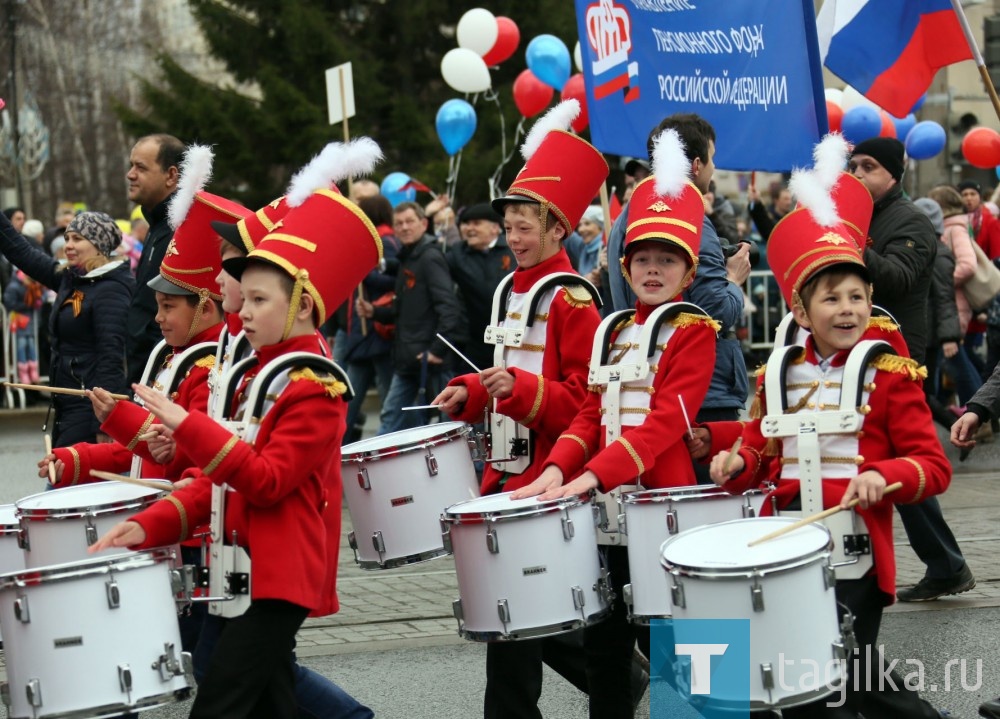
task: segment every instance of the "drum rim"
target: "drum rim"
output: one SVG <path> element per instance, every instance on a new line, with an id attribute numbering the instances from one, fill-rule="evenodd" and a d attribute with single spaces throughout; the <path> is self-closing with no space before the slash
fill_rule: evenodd
<path id="1" fill-rule="evenodd" d="M 549 500 L 544 504 L 540 504 L 482 512 L 451 513 L 454 508 L 483 499 L 483 497 L 465 500 L 452 505 L 444 510 L 439 520 L 449 524 L 478 524 L 515 519 L 527 516 L 548 514 L 574 508 L 588 504 L 594 505 L 592 500 L 585 500 L 577 496 Z M 484 495 L 488 497 L 495 495 Z"/>
<path id="2" fill-rule="evenodd" d="M 150 494 L 134 498 L 107 502 L 102 504 L 86 504 L 82 503 L 78 506 L 54 508 L 48 508 L 38 507 L 32 508 L 22 507 L 18 503 L 16 512 L 19 519 L 25 519 L 31 521 L 41 521 L 91 517 L 110 514 L 115 514 L 144 508 L 165 497 L 171 491 L 166 487 L 160 490 L 149 489 Z M 23 498 L 19 502 L 48 494 L 43 492 Z M 83 487 L 87 485 L 77 485 Z"/>
<path id="3" fill-rule="evenodd" d="M 176 556 L 173 546 L 167 546 L 125 554 L 106 556 L 99 556 L 79 561 L 26 569 L 0 574 L 0 591 L 10 588 L 21 588 L 52 582 L 57 583 L 87 576 L 96 576 L 152 566 L 173 560 Z"/>
<path id="4" fill-rule="evenodd" d="M 613 609 L 608 605 L 589 615 L 585 619 L 577 617 L 573 619 L 539 627 L 533 627 L 509 633 L 494 631 L 477 631 L 465 629 L 464 623 L 460 623 L 458 634 L 469 641 L 482 642 L 511 642 L 555 636 L 584 628 L 605 619 Z"/>
<path id="5" fill-rule="evenodd" d="M 442 547 L 415 554 L 407 555 L 404 557 L 395 557 L 382 562 L 369 560 L 362 560 L 357 555 L 357 550 L 354 550 L 356 563 L 360 569 L 367 570 L 387 570 L 417 564 L 451 555 L 451 551 Z"/>
<path id="6" fill-rule="evenodd" d="M 434 447 L 452 441 L 456 438 L 469 434 L 472 428 L 468 423 L 457 422 L 444 422 L 428 425 L 424 427 L 452 427 L 450 429 L 423 439 L 394 444 L 390 446 L 350 452 L 351 447 L 381 438 L 388 438 L 394 435 L 412 431 L 412 429 L 402 430 L 361 440 L 346 446 L 342 450 L 342 465 L 360 463 L 366 460 L 372 460 L 390 457 L 411 452 L 418 449 Z"/>
<path id="7" fill-rule="evenodd" d="M 626 493 L 623 497 L 623 503 L 628 504 L 665 503 L 670 501 L 677 502 L 690 501 L 696 499 L 743 499 L 744 494 L 732 494 L 720 487 L 711 488 L 706 485 L 696 485 L 689 487 L 665 488 L 656 488 Z"/>
<path id="8" fill-rule="evenodd" d="M 56 714 L 47 714 L 45 719 L 82 719 L 99 715 L 107 715 L 112 716 L 138 710 L 157 708 L 173 702 L 179 702 L 188 699 L 193 690 L 189 683 L 188 685 L 152 696 L 142 698 L 131 704 L 117 703 L 72 710 Z"/>

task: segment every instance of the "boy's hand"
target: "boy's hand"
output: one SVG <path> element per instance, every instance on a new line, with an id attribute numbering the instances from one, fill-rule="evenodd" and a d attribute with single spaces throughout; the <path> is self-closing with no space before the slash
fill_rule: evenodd
<path id="1" fill-rule="evenodd" d="M 494 367 L 483 370 L 480 374 L 480 381 L 493 399 L 505 399 L 512 396 L 515 382 L 513 375 L 501 367 Z"/>
<path id="2" fill-rule="evenodd" d="M 868 470 L 852 478 L 840 502 L 842 508 L 847 509 L 851 500 L 858 497 L 860 508 L 865 509 L 881 500 L 887 483 L 883 475 L 874 470 Z"/>
<path id="3" fill-rule="evenodd" d="M 701 460 L 708 456 L 711 446 L 711 431 L 703 427 L 692 427 L 693 439 L 689 435 L 685 435 L 688 451 L 692 458 L 696 460 Z"/>
<path id="4" fill-rule="evenodd" d="M 172 432 L 164 427 L 164 433 L 158 433 L 156 437 L 148 440 L 147 447 L 154 460 L 159 464 L 165 464 L 169 462 L 174 458 L 176 450 L 176 444 L 172 437 Z"/>
<path id="5" fill-rule="evenodd" d="M 542 472 L 536 480 L 524 487 L 515 490 L 512 494 L 512 499 L 518 499 L 536 496 L 543 493 L 546 493 L 561 486 L 564 478 L 562 471 L 556 465 L 548 465 Z"/>
<path id="6" fill-rule="evenodd" d="M 100 422 L 103 424 L 115 407 L 117 400 L 113 399 L 108 391 L 102 388 L 96 387 L 91 390 L 85 390 L 86 396 L 91 401 L 95 414 Z"/>
<path id="7" fill-rule="evenodd" d="M 87 552 L 91 554 L 107 549 L 117 547 L 128 547 L 140 544 L 146 540 L 146 533 L 142 526 L 132 520 L 117 524 L 94 544 L 89 547 Z"/>
<path id="8" fill-rule="evenodd" d="M 980 425 L 979 417 L 976 413 L 967 411 L 952 425 L 950 432 L 950 441 L 954 446 L 965 449 L 970 449 L 977 444 L 973 438 Z"/>
<path id="9" fill-rule="evenodd" d="M 581 495 L 594 489 L 598 489 L 600 485 L 598 477 L 592 471 L 585 471 L 585 472 L 565 485 L 548 490 L 539 497 L 541 501 Z"/>
<path id="10" fill-rule="evenodd" d="M 56 483 L 61 479 L 65 466 L 62 460 L 58 460 L 54 454 L 51 453 L 44 456 L 37 464 L 39 469 L 38 476 L 47 480 L 49 479 L 49 465 L 54 463 Z"/>
<path id="11" fill-rule="evenodd" d="M 463 385 L 453 385 L 446 388 L 430 402 L 431 404 L 438 405 L 447 413 L 452 415 L 460 412 L 468 398 L 468 389 Z"/>
<path id="12" fill-rule="evenodd" d="M 711 460 L 710 469 L 710 477 L 719 487 L 723 486 L 734 476 L 740 472 L 745 468 L 745 462 L 743 458 L 739 453 L 733 454 L 728 450 L 724 450 L 715 455 Z"/>
<path id="13" fill-rule="evenodd" d="M 133 384 L 134 394 L 143 401 L 145 408 L 160 420 L 164 426 L 171 430 L 175 430 L 188 416 L 188 412 L 168 398 L 151 388 L 140 384 Z"/>

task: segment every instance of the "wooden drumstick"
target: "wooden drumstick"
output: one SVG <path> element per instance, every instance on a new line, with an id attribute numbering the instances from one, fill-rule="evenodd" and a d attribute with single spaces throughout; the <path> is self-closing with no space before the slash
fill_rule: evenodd
<path id="1" fill-rule="evenodd" d="M 723 464 L 723 469 L 722 467 L 723 474 L 728 476 L 730 474 L 732 465 L 735 457 L 737 456 L 742 444 L 742 435 L 736 439 L 733 445 Z"/>
<path id="2" fill-rule="evenodd" d="M 8 382 L 3 382 L 4 385 L 12 388 L 23 389 L 32 391 L 45 392 L 53 394 L 61 394 L 75 396 L 86 396 L 86 390 L 28 384 Z M 111 393 L 110 395 L 113 399 L 123 401 L 131 401 L 131 398 L 127 395 Z"/>
<path id="3" fill-rule="evenodd" d="M 752 541 L 747 544 L 748 547 L 752 547 L 775 538 L 782 536 L 814 522 L 820 521 L 843 510 L 854 508 L 860 502 L 859 498 L 854 498 L 846 508 L 839 506 L 833 507 L 800 520 Z M 902 482 L 897 482 L 886 487 L 883 492 L 883 497 L 902 488 Z"/>
<path id="4" fill-rule="evenodd" d="M 164 486 L 163 484 L 112 473 L 99 470 L 91 470 L 90 475 L 103 480 L 120 482 L 162 491 L 168 491 L 168 487 Z"/>
<path id="5" fill-rule="evenodd" d="M 48 465 L 48 471 L 50 484 L 55 485 L 56 483 L 56 469 L 53 461 L 50 461 Z M 52 442 L 51 437 L 47 432 L 43 436 L 46 456 L 52 454 Z"/>

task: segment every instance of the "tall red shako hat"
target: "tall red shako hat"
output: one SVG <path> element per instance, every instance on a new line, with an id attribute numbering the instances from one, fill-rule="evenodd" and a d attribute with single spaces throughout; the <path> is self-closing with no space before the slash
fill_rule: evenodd
<path id="1" fill-rule="evenodd" d="M 520 150 L 526 162 L 504 196 L 492 201 L 493 209 L 502 215 L 506 205 L 513 203 L 536 203 L 540 205 L 541 230 L 543 237 L 547 228 L 548 212 L 552 212 L 569 236 L 579 223 L 584 211 L 599 191 L 609 172 L 607 163 L 603 156 L 594 146 L 568 130 L 581 111 L 578 100 L 570 99 L 562 102 L 547 113 L 533 126 Z"/>
<path id="2" fill-rule="evenodd" d="M 667 129 L 654 138 L 652 164 L 652 174 L 637 185 L 629 202 L 622 269 L 626 279 L 631 283 L 630 268 L 632 253 L 641 242 L 654 241 L 674 245 L 684 253 L 690 268 L 674 295 L 678 294 L 688 279 L 697 269 L 705 208 L 702 194 L 690 180 L 691 164 L 686 155 L 683 142 L 675 129 Z"/>
<path id="3" fill-rule="evenodd" d="M 849 173 L 841 171 L 838 176 L 831 193 L 842 223 L 847 227 L 859 248 L 863 253 L 868 243 L 868 233 L 872 217 L 873 207 L 873 200 L 870 192 L 861 180 Z"/>
<path id="4" fill-rule="evenodd" d="M 798 201 L 797 207 L 777 223 L 768 241 L 768 260 L 784 299 L 789 307 L 800 304 L 799 290 L 816 273 L 835 264 L 847 263 L 859 266 L 864 276 L 868 278 L 862 255 L 863 248 L 859 248 L 851 231 L 842 221 L 831 193 L 845 166 L 848 147 L 841 134 L 826 135 L 814 150 L 814 170 L 798 170 L 793 173 L 789 186 Z M 871 195 L 867 194 L 867 202 L 871 203 Z M 860 196 L 856 198 L 864 202 L 864 197 Z"/>
<path id="5" fill-rule="evenodd" d="M 382 157 L 381 149 L 371 138 L 359 138 L 349 143 L 330 143 L 321 153 L 317 162 L 295 176 L 285 197 L 289 210 L 245 257 L 228 259 L 224 264 L 226 271 L 238 279 L 248 263 L 255 260 L 270 263 L 284 270 L 294 281 L 291 302 L 283 339 L 289 336 L 302 292 L 308 293 L 314 300 L 317 326 L 326 321 L 339 305 L 349 298 L 353 290 L 382 259 L 382 242 L 374 226 L 360 209 L 331 185 L 347 177 L 369 172 Z"/>

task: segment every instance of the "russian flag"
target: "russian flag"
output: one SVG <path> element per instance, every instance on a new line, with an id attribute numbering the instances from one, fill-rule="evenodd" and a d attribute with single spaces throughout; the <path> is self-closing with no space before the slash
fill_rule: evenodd
<path id="1" fill-rule="evenodd" d="M 821 58 L 826 67 L 875 103 L 897 117 L 904 117 L 930 85 L 939 68 L 973 57 L 958 18 L 950 0 L 826 0 L 816 18 Z"/>

